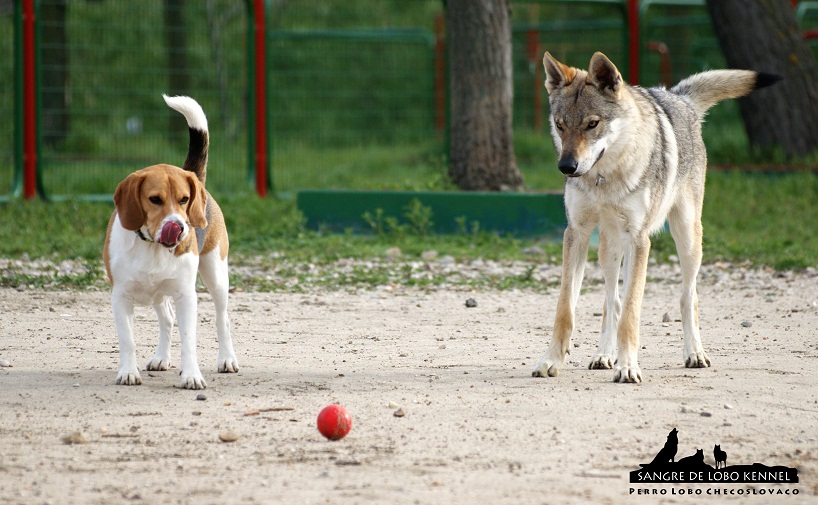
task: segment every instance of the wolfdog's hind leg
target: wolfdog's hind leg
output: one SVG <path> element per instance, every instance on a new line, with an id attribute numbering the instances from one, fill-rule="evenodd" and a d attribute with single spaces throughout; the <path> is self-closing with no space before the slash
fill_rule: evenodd
<path id="1" fill-rule="evenodd" d="M 686 368 L 703 368 L 711 366 L 710 360 L 703 348 L 701 341 L 699 325 L 698 300 L 696 289 L 697 278 L 702 258 L 702 228 L 700 214 L 692 205 L 675 208 L 668 217 L 671 233 L 676 244 L 682 273 L 682 292 L 680 302 L 684 340 L 683 358 Z"/>

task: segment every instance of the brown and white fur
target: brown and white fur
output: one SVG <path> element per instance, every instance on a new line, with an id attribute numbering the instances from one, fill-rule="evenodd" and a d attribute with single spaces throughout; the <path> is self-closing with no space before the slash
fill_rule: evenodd
<path id="1" fill-rule="evenodd" d="M 701 134 L 701 125 L 707 110 L 721 100 L 739 97 L 779 80 L 777 76 L 744 70 L 715 70 L 693 75 L 669 90 L 659 87 L 646 89 L 625 84 L 615 65 L 601 53 L 593 54 L 587 71 L 563 65 L 546 52 L 543 61 L 547 78 L 553 139 L 559 154 L 558 168 L 565 176 L 565 204 L 568 224 L 564 235 L 562 277 L 551 344 L 533 371 L 534 376 L 556 376 L 568 355 L 590 236 L 595 228 L 599 228 L 599 259 L 604 275 L 606 292 L 599 348 L 588 367 L 592 369 L 615 369 L 614 381 L 636 383 L 643 379 L 638 360 L 640 312 L 645 285 L 651 234 L 661 229 L 667 218 L 677 249 L 682 273 L 681 313 L 684 337 L 683 360 L 687 368 L 711 366 L 700 337 L 696 280 L 702 257 L 702 210 L 707 156 Z M 619 296 L 620 267 L 623 271 L 623 302 Z"/>
<path id="2" fill-rule="evenodd" d="M 184 169 L 164 164 L 150 166 L 132 173 L 117 186 L 114 196 L 116 208 L 109 221 L 103 255 L 105 267 L 112 286 L 111 298 L 120 354 L 120 364 L 115 383 L 123 385 L 141 385 L 133 333 L 134 305 L 152 305 L 159 320 L 159 342 L 154 356 L 147 362 L 146 371 L 167 370 L 170 366 L 170 340 L 174 319 L 174 302 L 181 340 L 180 388 L 203 389 L 207 386 L 198 364 L 196 342 L 197 310 L 196 276 L 199 272 L 215 303 L 219 351 L 216 369 L 220 372 L 238 372 L 238 365 L 231 338 L 227 309 L 229 284 L 227 260 L 229 245 L 224 219 L 218 204 L 205 189 L 209 136 L 206 117 L 200 105 L 192 98 L 163 96 L 167 104 L 185 116 L 189 127 L 190 143 Z"/>

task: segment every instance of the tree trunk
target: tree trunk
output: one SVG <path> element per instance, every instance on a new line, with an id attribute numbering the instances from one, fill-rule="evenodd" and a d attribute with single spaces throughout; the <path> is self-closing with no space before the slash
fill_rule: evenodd
<path id="1" fill-rule="evenodd" d="M 41 94 L 42 105 L 41 118 L 42 122 L 41 129 L 44 144 L 53 148 L 57 148 L 61 142 L 67 136 L 69 129 L 68 96 L 68 81 L 69 57 L 66 30 L 66 24 L 67 6 L 65 0 L 57 0 L 43 3 L 40 9 L 41 39 Z"/>
<path id="2" fill-rule="evenodd" d="M 740 107 L 749 139 L 753 146 L 764 148 L 779 146 L 788 157 L 800 157 L 813 153 L 818 146 L 818 77 L 813 53 L 804 40 L 789 0 L 707 0 L 715 31 L 728 64 L 731 68 L 743 68 L 782 75 L 784 80 L 767 89 L 756 92 L 740 100 Z"/>
<path id="3" fill-rule="evenodd" d="M 505 191 L 523 189 L 523 178 L 516 165 L 512 139 L 512 103 L 513 99 L 511 30 L 509 0 L 446 0 L 446 26 L 450 75 L 450 147 L 449 174 L 454 183 L 463 190 Z"/>

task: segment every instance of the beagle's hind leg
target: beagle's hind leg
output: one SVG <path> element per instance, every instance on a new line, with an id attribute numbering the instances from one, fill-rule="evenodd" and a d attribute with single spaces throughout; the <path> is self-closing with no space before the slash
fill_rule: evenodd
<path id="1" fill-rule="evenodd" d="M 228 305 L 229 279 L 227 258 L 221 258 L 218 246 L 217 248 L 200 257 L 199 273 L 214 301 L 216 313 L 216 325 L 219 347 L 219 351 L 217 363 L 217 370 L 221 373 L 237 373 L 239 368 L 233 345 L 230 329 L 230 323 L 227 309 Z"/>
<path id="2" fill-rule="evenodd" d="M 153 306 L 158 318 L 159 330 L 159 340 L 155 354 L 147 364 L 146 371 L 165 371 L 169 369 L 170 365 L 170 359 L 169 355 L 170 345 L 170 337 L 173 330 L 175 315 L 170 298 L 166 298 L 161 302 Z"/>

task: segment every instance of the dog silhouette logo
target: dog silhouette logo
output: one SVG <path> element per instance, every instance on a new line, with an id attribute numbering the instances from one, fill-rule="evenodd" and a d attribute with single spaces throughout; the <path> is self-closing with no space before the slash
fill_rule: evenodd
<path id="1" fill-rule="evenodd" d="M 676 427 L 668 435 L 664 446 L 647 466 L 656 465 L 675 461 L 675 455 L 678 449 L 678 440 Z"/>
<path id="2" fill-rule="evenodd" d="M 676 456 L 679 451 L 678 429 L 674 428 L 668 434 L 665 443 L 649 463 L 640 464 L 641 469 L 630 472 L 630 483 L 781 483 L 790 484 L 799 482 L 797 469 L 784 466 L 770 466 L 759 463 L 727 466 L 727 452 L 721 449 L 721 444 L 716 444 L 713 451 L 713 467 L 705 460 L 704 449 L 696 449 L 694 453 L 676 460 Z"/>
<path id="3" fill-rule="evenodd" d="M 716 469 L 722 468 L 726 466 L 727 457 L 727 453 L 725 451 L 721 450 L 720 445 L 716 444 L 713 451 L 716 464 Z"/>

